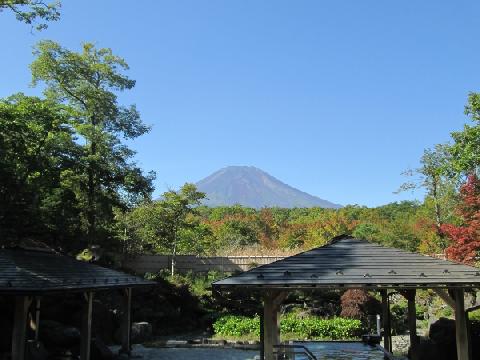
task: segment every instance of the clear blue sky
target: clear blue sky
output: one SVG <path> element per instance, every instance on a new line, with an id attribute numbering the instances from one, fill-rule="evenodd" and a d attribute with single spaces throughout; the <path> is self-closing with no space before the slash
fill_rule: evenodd
<path id="1" fill-rule="evenodd" d="M 423 194 L 392 194 L 405 179 L 399 174 L 407 168 L 416 166 L 424 148 L 449 140 L 449 133 L 468 121 L 462 113 L 468 91 L 480 91 L 480 27 L 478 21 L 480 1 L 435 1 L 333 0 L 329 1 L 183 0 L 161 1 L 63 0 L 62 19 L 41 33 L 31 33 L 29 26 L 15 21 L 12 13 L 0 13 L 1 54 L 0 59 L 0 98 L 18 91 L 34 94 L 39 91 L 29 88 L 30 76 L 28 65 L 32 60 L 31 47 L 42 38 L 51 39 L 76 50 L 82 41 L 92 41 L 101 47 L 110 47 L 130 64 L 130 76 L 138 81 L 135 89 L 120 97 L 122 104 L 136 103 L 145 121 L 153 126 L 152 132 L 131 144 L 138 152 L 137 158 L 144 170 L 156 170 L 156 194 L 170 187 L 177 187 L 187 181 L 194 182 L 227 165 L 255 165 L 292 186 L 337 203 L 374 206 Z"/>

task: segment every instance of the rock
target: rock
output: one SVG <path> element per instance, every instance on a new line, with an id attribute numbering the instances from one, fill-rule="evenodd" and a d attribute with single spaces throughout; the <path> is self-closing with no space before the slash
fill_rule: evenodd
<path id="1" fill-rule="evenodd" d="M 76 327 L 66 326 L 58 322 L 50 320 L 44 320 L 40 322 L 40 339 L 47 347 L 51 347 L 70 348 L 75 347 L 79 345 L 81 336 L 80 332 Z"/>
<path id="2" fill-rule="evenodd" d="M 434 343 L 439 344 L 455 344 L 456 338 L 455 333 L 455 321 L 450 319 L 442 318 L 438 320 L 430 326 L 429 337 Z"/>

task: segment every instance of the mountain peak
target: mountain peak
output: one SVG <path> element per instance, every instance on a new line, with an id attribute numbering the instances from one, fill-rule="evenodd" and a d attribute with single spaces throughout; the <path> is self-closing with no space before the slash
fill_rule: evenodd
<path id="1" fill-rule="evenodd" d="M 208 206 L 213 206 L 232 205 L 239 204 L 243 206 L 256 208 L 269 207 L 281 207 L 285 208 L 302 207 L 340 208 L 341 206 L 301 191 L 282 182 L 259 168 L 252 166 L 227 166 L 215 172 L 209 176 L 201 180 L 196 184 L 199 190 L 206 193 L 208 199 L 203 203 Z"/>

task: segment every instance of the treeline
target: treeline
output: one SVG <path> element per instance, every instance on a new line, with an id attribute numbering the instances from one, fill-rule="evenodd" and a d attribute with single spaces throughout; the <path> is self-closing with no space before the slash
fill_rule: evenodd
<path id="1" fill-rule="evenodd" d="M 389 246 L 427 253 L 443 253 L 447 244 L 437 233 L 432 215 L 434 211 L 429 204 L 409 201 L 394 203 L 375 208 L 348 206 L 340 209 L 304 208 L 287 209 L 281 208 L 271 208 L 255 209 L 238 206 L 209 208 L 201 206 L 197 207 L 191 206 L 188 215 L 184 219 L 183 227 L 179 227 L 176 236 L 161 232 L 165 230 L 163 223 L 166 199 L 138 207 L 126 216 L 122 231 L 127 251 L 140 253 L 149 252 L 172 253 L 175 239 L 176 253 L 206 255 L 257 253 L 292 253 L 323 245 L 336 236 L 345 234 L 381 243 Z M 182 196 L 184 187 L 176 196 Z M 190 183 L 187 187 L 194 188 Z"/>

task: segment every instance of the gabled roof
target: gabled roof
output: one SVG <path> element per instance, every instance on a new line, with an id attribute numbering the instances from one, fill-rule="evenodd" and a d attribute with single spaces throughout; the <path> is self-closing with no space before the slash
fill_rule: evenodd
<path id="1" fill-rule="evenodd" d="M 312 287 L 335 288 L 343 287 L 388 288 L 428 288 L 451 287 L 480 287 L 480 269 L 474 267 L 435 258 L 419 254 L 382 246 L 365 240 L 344 237 L 333 241 L 328 244 L 251 270 L 213 283 L 214 288 L 221 289 L 236 287 L 273 288 L 308 288 Z"/>
<path id="2" fill-rule="evenodd" d="M 61 255 L 50 251 L 38 250 L 17 249 L 0 249 L 0 294 L 39 294 L 51 292 L 62 292 L 75 291 L 98 290 L 110 288 L 120 288 L 152 285 L 156 283 L 132 275 L 96 265 L 76 260 L 70 257 Z"/>

